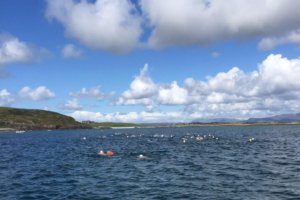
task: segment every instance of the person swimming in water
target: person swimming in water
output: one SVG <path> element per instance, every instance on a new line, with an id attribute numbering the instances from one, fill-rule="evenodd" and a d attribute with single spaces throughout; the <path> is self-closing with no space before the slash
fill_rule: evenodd
<path id="1" fill-rule="evenodd" d="M 110 151 L 107 151 L 106 155 L 111 156 L 115 155 L 114 154 L 114 152 L 112 150 L 108 150 Z"/>
<path id="2" fill-rule="evenodd" d="M 111 150 L 110 150 L 105 153 L 102 149 L 98 154 L 98 155 L 105 156 L 113 156 L 114 154 L 115 153 Z"/>
<path id="3" fill-rule="evenodd" d="M 138 156 L 136 157 L 140 160 L 144 160 L 149 158 L 148 157 L 141 154 Z"/>
<path id="4" fill-rule="evenodd" d="M 99 151 L 98 155 L 102 155 L 103 156 L 107 154 L 102 150 L 100 150 L 100 153 Z"/>

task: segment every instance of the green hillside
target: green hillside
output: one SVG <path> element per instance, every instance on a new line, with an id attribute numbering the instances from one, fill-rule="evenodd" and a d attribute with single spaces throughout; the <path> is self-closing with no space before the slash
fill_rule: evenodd
<path id="1" fill-rule="evenodd" d="M 62 129 L 89 128 L 89 126 L 81 124 L 71 117 L 67 116 L 54 112 L 42 110 L 28 109 L 20 109 L 14 108 L 0 107 L 0 128 L 12 128 L 18 130 L 25 130 L 48 129 Z"/>
<path id="2" fill-rule="evenodd" d="M 130 123 L 126 123 L 110 122 L 99 122 L 87 121 L 83 121 L 82 123 L 92 127 L 95 128 L 104 128 L 121 127 L 140 127 L 140 125 L 138 124 Z"/>

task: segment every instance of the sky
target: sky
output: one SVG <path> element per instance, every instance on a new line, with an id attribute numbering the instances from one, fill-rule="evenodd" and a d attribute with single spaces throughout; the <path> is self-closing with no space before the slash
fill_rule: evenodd
<path id="1" fill-rule="evenodd" d="M 4 106 L 50 110 L 71 116 L 80 121 L 89 120 L 100 122 L 186 122 L 220 118 L 246 119 L 252 117 L 265 117 L 279 114 L 300 112 L 300 11 L 300 1 L 295 0 L 132 0 L 0 0 L 0 106 Z"/>

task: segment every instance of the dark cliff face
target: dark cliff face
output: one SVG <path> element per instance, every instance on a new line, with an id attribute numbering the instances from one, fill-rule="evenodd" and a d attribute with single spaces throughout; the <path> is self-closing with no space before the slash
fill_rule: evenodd
<path id="1" fill-rule="evenodd" d="M 89 126 L 82 124 L 71 117 L 67 116 L 54 112 L 42 110 L 24 109 L 10 108 L 4 107 L 0 107 L 0 127 L 27 130 L 50 129 L 68 129 L 85 128 L 89 128 Z"/>

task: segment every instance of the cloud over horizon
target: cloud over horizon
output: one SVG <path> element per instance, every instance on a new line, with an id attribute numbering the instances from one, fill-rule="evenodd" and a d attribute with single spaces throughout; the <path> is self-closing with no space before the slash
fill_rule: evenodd
<path id="1" fill-rule="evenodd" d="M 47 100 L 55 97 L 55 93 L 50 90 L 46 87 L 44 86 L 40 86 L 34 89 L 29 88 L 31 87 L 26 86 L 21 89 L 18 94 L 20 98 L 27 100 L 38 101 Z"/>
<path id="2" fill-rule="evenodd" d="M 36 102 L 37 101 L 44 101 L 52 99 L 55 97 L 55 93 L 51 91 L 51 90 L 44 86 L 39 86 L 34 89 L 33 87 L 33 89 L 27 86 L 26 86 L 22 88 L 17 92 L 12 92 L 12 93 L 6 89 L 0 89 L 0 106 L 4 106 L 11 107 L 13 104 L 24 100 Z M 70 101 L 69 104 L 71 104 Z"/>
<path id="3" fill-rule="evenodd" d="M 133 77 L 128 89 L 121 93 L 114 99 L 105 98 L 104 94 L 99 86 L 88 88 L 83 88 L 76 92 L 68 93 L 72 99 L 60 104 L 58 108 L 64 110 L 74 110 L 74 112 L 68 114 L 80 120 L 94 119 L 98 121 L 121 121 L 156 122 L 162 121 L 167 122 L 179 121 L 184 122 L 197 119 L 218 118 L 238 118 L 261 117 L 278 114 L 299 112 L 300 108 L 300 58 L 289 59 L 279 54 L 270 54 L 258 65 L 256 70 L 245 72 L 238 67 L 234 67 L 227 71 L 218 73 L 203 80 L 197 80 L 191 77 L 185 79 L 183 84 L 178 84 L 178 80 L 167 83 L 157 83 L 153 81 L 149 73 L 147 64 L 141 69 L 139 74 Z M 26 86 L 21 89 L 15 96 L 5 89 L 0 90 L 0 106 L 9 106 L 19 100 L 39 101 L 52 99 L 57 95 L 45 86 L 33 88 Z M 111 106 L 143 105 L 147 111 L 135 111 L 124 113 L 119 112 L 111 113 L 92 112 L 79 104 L 79 99 L 88 98 L 94 101 L 105 100 L 114 102 Z M 161 107 L 172 107 L 174 111 L 167 111 Z"/>
<path id="4" fill-rule="evenodd" d="M 187 115 L 184 119 L 182 113 L 178 112 L 133 112 L 123 113 L 117 112 L 115 113 L 103 114 L 99 112 L 83 111 L 76 111 L 68 115 L 79 121 L 85 121 L 106 122 L 126 122 L 137 123 L 137 122 L 141 123 L 162 122 L 160 123 L 167 122 L 173 122 L 171 121 L 183 122 L 188 121 L 192 119 L 193 118 Z"/>
<path id="5" fill-rule="evenodd" d="M 245 72 L 238 67 L 234 67 L 226 72 L 219 72 L 215 76 L 209 77 L 204 81 L 191 78 L 186 78 L 182 86 L 178 85 L 177 80 L 170 83 L 157 84 L 153 82 L 147 71 L 147 65 L 141 69 L 140 74 L 135 76 L 129 87 L 129 89 L 122 93 L 117 101 L 116 105 L 143 105 L 149 110 L 146 112 L 133 112 L 120 114 L 120 113 L 98 114 L 83 111 L 74 113 L 77 118 L 82 119 L 89 114 L 94 117 L 99 117 L 102 119 L 115 119 L 121 121 L 130 117 L 144 122 L 147 119 L 141 119 L 142 116 L 146 116 L 152 120 L 151 115 L 162 116 L 163 120 L 175 120 L 174 115 L 167 112 L 158 111 L 161 106 L 183 106 L 183 109 L 175 112 L 179 116 L 176 120 L 182 121 L 200 118 L 245 118 L 279 114 L 287 112 L 294 113 L 299 111 L 300 107 L 300 58 L 292 59 L 286 58 L 279 54 L 275 55 L 271 54 L 257 66 L 257 70 L 250 72 Z M 171 115 L 172 119 L 166 117 Z"/>
<path id="6" fill-rule="evenodd" d="M 79 91 L 75 92 L 70 92 L 69 95 L 70 96 L 77 99 L 86 98 L 93 98 L 99 101 L 100 100 L 102 100 L 105 96 L 105 95 L 101 90 L 101 85 L 100 87 L 99 85 L 94 87 L 88 88 L 83 88 Z"/>
<path id="7" fill-rule="evenodd" d="M 10 106 L 15 100 L 10 92 L 9 93 L 6 89 L 2 89 L 1 91 L 0 89 L 0 106 Z"/>
<path id="8" fill-rule="evenodd" d="M 58 107 L 63 110 L 73 110 L 77 111 L 78 110 L 82 110 L 83 108 L 79 103 L 78 99 L 71 99 L 73 100 L 69 100 L 64 103 L 60 104 Z"/>
<path id="9" fill-rule="evenodd" d="M 148 64 L 145 64 L 143 68 L 140 70 L 140 74 L 134 77 L 134 78 L 130 85 L 130 88 L 122 93 L 116 102 L 116 105 L 144 105 L 148 107 L 148 109 L 152 109 L 152 105 L 153 103 L 151 99 L 151 97 L 155 94 L 157 89 L 157 85 L 153 82 L 148 73 Z"/>

